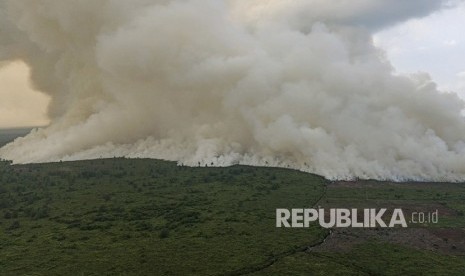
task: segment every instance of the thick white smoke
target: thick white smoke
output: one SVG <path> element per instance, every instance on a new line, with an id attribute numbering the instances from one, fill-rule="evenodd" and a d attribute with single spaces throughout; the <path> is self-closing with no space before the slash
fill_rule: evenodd
<path id="1" fill-rule="evenodd" d="M 336 1 L 314 0 L 99 0 L 66 1 L 62 0 L 23 1 L 5 0 L 0 3 L 0 61 L 22 59 L 30 65 L 34 87 L 53 97 L 49 112 L 52 123 L 0 149 L 0 157 L 19 163 L 81 159 L 118 156 L 163 158 L 189 165 L 205 164 L 223 166 L 237 163 L 259 165 L 287 166 L 320 174 L 332 179 L 369 178 L 402 180 L 409 179 L 461 181 L 465 179 L 465 122 L 461 112 L 465 104 L 454 94 L 440 94 L 427 75 L 393 76 L 393 70 L 381 51 L 372 45 L 371 31 L 413 16 L 423 16 L 439 8 L 443 3 L 437 0 L 342 0 Z"/>

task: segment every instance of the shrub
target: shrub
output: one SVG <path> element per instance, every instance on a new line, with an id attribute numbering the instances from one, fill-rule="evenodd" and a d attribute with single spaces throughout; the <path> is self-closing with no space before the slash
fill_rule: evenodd
<path id="1" fill-rule="evenodd" d="M 169 237 L 169 230 L 165 228 L 161 230 L 159 236 L 161 239 L 164 239 Z"/>
<path id="2" fill-rule="evenodd" d="M 8 228 L 8 230 L 14 230 L 20 228 L 20 222 L 16 220 L 16 221 L 13 222 Z"/>

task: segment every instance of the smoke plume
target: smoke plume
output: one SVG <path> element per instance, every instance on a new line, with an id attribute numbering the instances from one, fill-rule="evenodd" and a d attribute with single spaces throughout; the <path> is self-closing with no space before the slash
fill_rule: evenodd
<path id="1" fill-rule="evenodd" d="M 53 123 L 0 149 L 0 157 L 21 163 L 84 159 L 116 156 L 162 158 L 188 165 L 217 165 L 245 164 L 290 167 L 323 175 L 330 179 L 372 178 L 376 179 L 465 181 L 465 121 L 461 114 L 464 104 L 455 94 L 440 93 L 427 74 L 397 75 L 381 50 L 372 45 L 372 32 L 412 17 L 424 16 L 442 7 L 446 1 L 430 0 L 343 0 L 337 1 L 315 0 L 99 0 L 53 0 L 25 1 L 3 0 L 0 4 L 0 64 L 19 59 L 29 64 L 34 87 L 52 98 L 48 113 Z"/>

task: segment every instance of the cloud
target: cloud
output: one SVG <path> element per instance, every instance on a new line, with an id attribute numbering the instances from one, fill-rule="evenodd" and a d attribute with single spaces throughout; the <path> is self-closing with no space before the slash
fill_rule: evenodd
<path id="1" fill-rule="evenodd" d="M 447 40 L 443 42 L 444 44 L 444 45 L 452 47 L 457 45 L 457 41 L 455 40 Z"/>

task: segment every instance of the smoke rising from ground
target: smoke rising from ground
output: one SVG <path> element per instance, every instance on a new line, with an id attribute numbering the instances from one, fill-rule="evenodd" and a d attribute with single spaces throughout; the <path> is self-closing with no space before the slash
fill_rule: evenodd
<path id="1" fill-rule="evenodd" d="M 403 180 L 407 179 L 460 181 L 465 179 L 465 122 L 461 112 L 465 104 L 454 94 L 440 94 L 428 75 L 394 76 L 393 69 L 380 50 L 372 46 L 371 31 L 410 17 L 425 15 L 441 7 L 442 1 L 361 0 L 351 1 L 295 0 L 141 0 L 131 1 L 101 0 L 64 1 L 60 0 L 25 1 L 5 0 L 0 3 L 0 62 L 19 59 L 29 63 L 34 86 L 52 97 L 49 112 L 52 122 L 49 127 L 37 130 L 0 149 L 0 157 L 19 163 L 82 159 L 118 156 L 164 158 L 188 165 L 209 164 L 221 166 L 239 163 L 290 167 L 320 174 L 331 179 L 369 178 Z"/>

